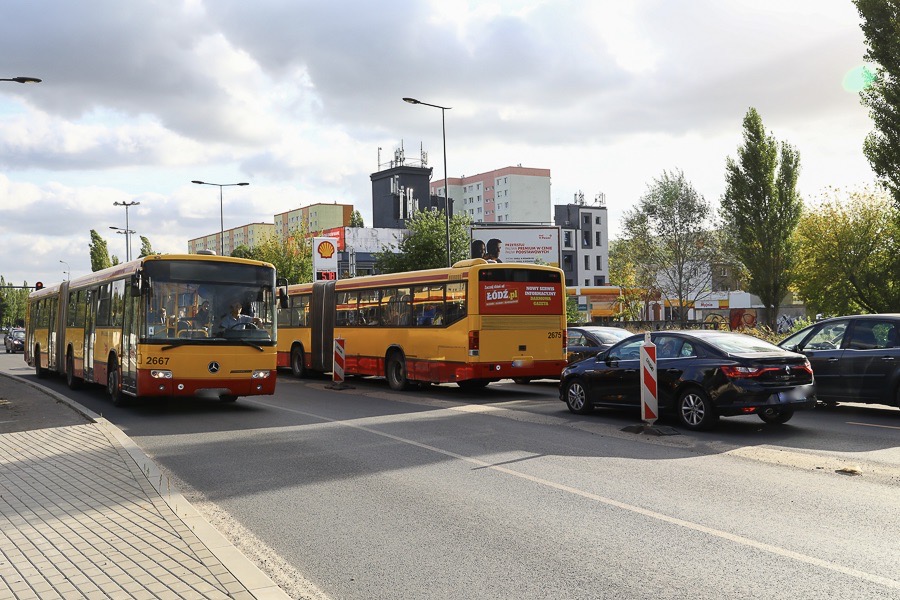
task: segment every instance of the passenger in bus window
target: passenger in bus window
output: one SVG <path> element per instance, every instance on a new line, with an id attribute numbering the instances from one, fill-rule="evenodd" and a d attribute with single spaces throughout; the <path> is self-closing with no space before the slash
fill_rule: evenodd
<path id="1" fill-rule="evenodd" d="M 207 326 L 210 322 L 211 318 L 210 311 L 210 302 L 205 300 L 202 303 L 196 314 L 190 319 L 195 328 L 201 328 Z"/>
<path id="2" fill-rule="evenodd" d="M 154 307 L 148 315 L 148 324 L 164 324 L 166 321 L 166 309 L 163 307 Z"/>

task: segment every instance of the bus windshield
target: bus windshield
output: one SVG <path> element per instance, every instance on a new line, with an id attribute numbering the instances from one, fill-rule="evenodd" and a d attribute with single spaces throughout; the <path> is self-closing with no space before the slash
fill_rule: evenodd
<path id="1" fill-rule="evenodd" d="M 262 266 L 229 263 L 190 261 L 159 261 L 145 263 L 143 276 L 145 285 L 149 284 L 149 293 L 144 294 L 140 310 L 143 316 L 141 336 L 151 342 L 178 340 L 230 340 L 241 339 L 259 342 L 275 340 L 275 312 L 273 272 Z"/>

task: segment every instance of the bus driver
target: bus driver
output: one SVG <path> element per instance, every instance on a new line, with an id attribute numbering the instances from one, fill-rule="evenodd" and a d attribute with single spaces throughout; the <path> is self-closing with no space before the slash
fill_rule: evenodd
<path id="1" fill-rule="evenodd" d="M 261 320 L 257 317 L 252 317 L 247 315 L 241 314 L 242 304 L 240 300 L 231 301 L 230 308 L 231 312 L 223 317 L 220 322 L 219 328 L 226 330 L 237 328 L 240 324 L 245 326 L 240 328 L 246 328 L 246 324 L 252 324 L 256 326 L 261 325 Z"/>

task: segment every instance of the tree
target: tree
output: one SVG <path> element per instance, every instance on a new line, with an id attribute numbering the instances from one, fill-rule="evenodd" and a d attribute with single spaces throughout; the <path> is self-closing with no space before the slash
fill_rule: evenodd
<path id="1" fill-rule="evenodd" d="M 796 185 L 800 167 L 799 153 L 787 143 L 778 144 L 774 137 L 766 135 L 760 115 L 752 106 L 743 120 L 744 144 L 738 150 L 738 159 L 726 158 L 726 190 L 720 204 L 720 215 L 732 250 L 749 272 L 748 291 L 759 296 L 765 308 L 765 323 L 774 328 L 778 308 L 789 289 L 794 261 L 792 234 L 797 225 L 802 209 L 802 202 L 796 190 Z"/>
<path id="2" fill-rule="evenodd" d="M 231 254 L 232 257 L 236 257 L 240 258 L 251 259 L 253 258 L 253 251 L 248 245 L 242 244 L 234 248 Z"/>
<path id="3" fill-rule="evenodd" d="M 879 180 L 890 192 L 896 206 L 900 209 L 900 0 L 853 0 L 862 19 L 862 30 L 868 44 L 865 59 L 877 65 L 869 86 L 861 92 L 862 102 L 867 107 L 876 129 L 865 138 L 863 151 Z"/>
<path id="4" fill-rule="evenodd" d="M 144 236 L 140 236 L 141 244 L 141 248 L 140 252 L 139 257 L 144 257 L 153 255 L 158 253 L 154 252 L 151 246 L 151 244 L 148 238 Z"/>
<path id="5" fill-rule="evenodd" d="M 312 282 L 312 246 L 310 240 L 302 229 L 295 229 L 283 238 L 273 235 L 267 237 L 261 243 L 249 250 L 249 254 L 246 258 L 268 262 L 275 266 L 278 278 L 285 278 L 288 284 Z M 234 252 L 246 247 L 239 246 Z M 233 251 L 232 256 L 237 256 Z"/>
<path id="6" fill-rule="evenodd" d="M 92 271 L 95 272 L 112 266 L 119 263 L 117 258 L 114 264 L 111 260 L 108 251 L 107 243 L 93 228 L 90 232 L 91 239 L 89 246 L 91 265 Z"/>
<path id="7" fill-rule="evenodd" d="M 673 312 L 673 318 L 683 321 L 687 318 L 687 309 L 699 299 L 710 294 L 710 265 L 716 257 L 714 237 L 706 227 L 710 206 L 685 178 L 681 170 L 674 172 L 665 172 L 648 186 L 648 191 L 640 200 L 638 206 L 624 214 L 623 234 L 633 255 L 636 283 L 649 291 L 658 291 L 663 299 L 668 300 Z"/>
<path id="8" fill-rule="evenodd" d="M 885 193 L 874 193 L 869 190 L 851 193 L 844 199 L 839 191 L 832 190 L 818 208 L 804 212 L 795 233 L 795 242 L 798 249 L 796 288 L 810 309 L 818 313 L 843 315 L 864 312 L 900 312 L 900 215 Z"/>
<path id="9" fill-rule="evenodd" d="M 352 227 L 357 227 L 361 228 L 364 227 L 363 219 L 359 211 L 354 209 L 351 214 L 349 226 Z"/>
<path id="10" fill-rule="evenodd" d="M 637 270 L 635 252 L 631 240 L 618 239 L 611 241 L 609 249 L 609 280 L 611 285 L 619 287 L 621 291 L 616 316 L 619 320 L 630 320 L 635 321 L 641 319 L 642 309 L 647 298 L 646 290 L 639 288 L 637 280 Z"/>
<path id="11" fill-rule="evenodd" d="M 578 298 L 575 296 L 566 296 L 566 316 L 568 324 L 580 323 L 582 320 L 581 314 L 578 308 Z"/>
<path id="12" fill-rule="evenodd" d="M 15 287 L 7 283 L 4 278 L 0 275 L 0 324 L 7 326 L 24 326 L 25 313 L 27 301 L 27 297 L 31 290 L 27 282 L 23 282 L 21 286 Z"/>
<path id="13" fill-rule="evenodd" d="M 443 211 L 434 210 L 415 211 L 405 222 L 409 233 L 395 245 L 385 246 L 376 256 L 376 268 L 382 273 L 392 273 L 443 267 L 447 267 L 446 225 Z M 469 229 L 471 225 L 471 219 L 465 214 L 457 214 L 452 216 L 450 223 L 451 263 L 469 258 Z"/>

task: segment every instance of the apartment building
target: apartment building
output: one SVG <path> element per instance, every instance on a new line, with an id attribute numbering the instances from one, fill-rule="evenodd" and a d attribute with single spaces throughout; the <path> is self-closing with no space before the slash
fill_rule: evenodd
<path id="1" fill-rule="evenodd" d="M 550 170 L 517 166 L 502 168 L 471 176 L 447 179 L 450 199 L 457 209 L 469 215 L 473 222 L 494 223 L 516 222 L 521 223 L 547 223 L 551 217 Z M 445 197 L 444 179 L 433 179 L 430 184 L 431 195 Z"/>
<path id="2" fill-rule="evenodd" d="M 333 228 L 349 226 L 354 206 L 347 204 L 339 204 L 335 202 L 331 204 L 323 203 L 314 204 L 274 215 L 274 224 L 277 235 L 284 240 L 292 231 L 302 229 L 311 234 Z"/>
<path id="3" fill-rule="evenodd" d="M 576 195 L 574 203 L 554 206 L 554 224 L 560 227 L 562 264 L 567 286 L 603 286 L 607 284 L 609 276 L 608 254 L 609 248 L 608 230 L 609 226 L 608 215 L 604 195 L 599 194 L 593 204 L 586 204 L 582 195 Z"/>
<path id="4" fill-rule="evenodd" d="M 276 234 L 274 223 L 251 223 L 224 231 L 224 253 L 222 249 L 223 235 L 219 232 L 198 238 L 188 240 L 188 253 L 196 253 L 201 250 L 212 250 L 219 254 L 230 256 L 234 249 L 242 245 L 253 247 L 269 237 Z"/>

